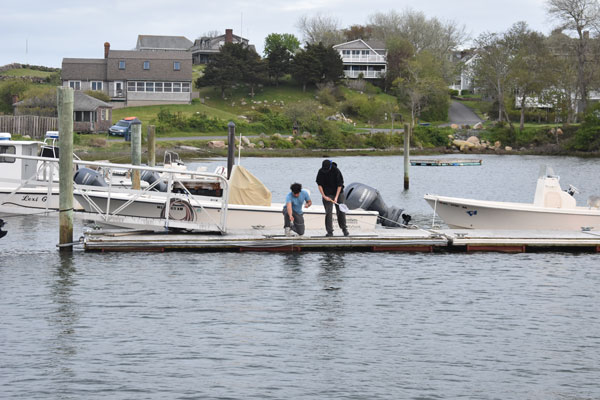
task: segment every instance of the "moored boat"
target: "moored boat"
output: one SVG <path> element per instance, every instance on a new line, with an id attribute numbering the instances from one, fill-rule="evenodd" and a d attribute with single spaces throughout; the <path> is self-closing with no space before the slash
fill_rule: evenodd
<path id="1" fill-rule="evenodd" d="M 574 196 L 578 189 L 571 187 L 566 191 L 561 189 L 559 177 L 553 173 L 552 169 L 543 166 L 538 177 L 534 199 L 533 203 L 522 203 L 479 200 L 426 194 L 424 198 L 438 216 L 451 228 L 491 229 L 506 230 L 587 230 L 600 229 L 600 208 L 596 196 L 592 196 L 588 201 L 588 207 L 577 206 Z"/>

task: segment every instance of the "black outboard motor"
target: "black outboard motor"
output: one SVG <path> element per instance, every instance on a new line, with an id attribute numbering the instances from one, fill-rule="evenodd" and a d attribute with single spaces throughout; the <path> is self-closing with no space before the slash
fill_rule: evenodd
<path id="1" fill-rule="evenodd" d="M 100 172 L 87 168 L 81 168 L 74 174 L 74 181 L 76 184 L 83 185 L 92 186 L 107 187 L 108 185 Z"/>
<path id="2" fill-rule="evenodd" d="M 2 230 L 2 228 L 5 224 L 4 220 L 0 219 L 0 238 L 4 237 L 7 233 L 7 232 Z"/>
<path id="3" fill-rule="evenodd" d="M 146 182 L 151 185 L 158 180 L 159 182 L 154 186 L 152 190 L 162 192 L 167 192 L 167 184 L 160 179 L 159 173 L 155 171 L 143 170 L 140 176 L 140 179 Z"/>
<path id="4" fill-rule="evenodd" d="M 410 215 L 403 213 L 404 210 L 393 206 L 388 207 L 381 197 L 379 191 L 371 187 L 361 183 L 352 183 L 344 188 L 344 192 L 346 196 L 345 204 L 350 209 L 356 209 L 361 208 L 365 210 L 379 212 L 380 217 L 378 221 L 381 225 L 389 227 L 398 227 L 408 224 L 412 218 Z"/>

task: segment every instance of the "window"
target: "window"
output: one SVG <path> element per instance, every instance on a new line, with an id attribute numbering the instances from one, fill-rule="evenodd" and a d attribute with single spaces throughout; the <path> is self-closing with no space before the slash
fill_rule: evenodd
<path id="1" fill-rule="evenodd" d="M 145 88 L 144 87 L 144 82 L 137 82 L 136 87 L 136 91 L 140 92 L 144 92 Z"/>
<path id="2" fill-rule="evenodd" d="M 173 85 L 173 92 L 179 93 L 180 91 L 181 93 L 181 83 L 177 82 L 174 82 Z"/>
<path id="3" fill-rule="evenodd" d="M 190 83 L 182 83 L 182 92 L 190 92 Z"/>
<path id="4" fill-rule="evenodd" d="M 150 62 L 148 61 L 144 61 L 143 65 L 143 69 L 145 70 L 149 70 L 150 68 Z"/>
<path id="5" fill-rule="evenodd" d="M 75 90 L 81 90 L 81 81 L 69 81 L 69 87 Z"/>
<path id="6" fill-rule="evenodd" d="M 154 82 L 146 82 L 146 92 L 154 92 Z"/>
<path id="7" fill-rule="evenodd" d="M 162 92 L 163 90 L 163 83 L 161 82 L 156 82 L 155 85 L 155 92 Z"/>
<path id="8" fill-rule="evenodd" d="M 173 68 L 175 71 L 179 71 L 181 69 L 180 66 L 180 62 L 174 62 L 173 64 Z"/>
<path id="9" fill-rule="evenodd" d="M 135 92 L 136 90 L 136 82 L 130 81 L 128 83 L 127 90 L 130 92 Z"/>
<path id="10" fill-rule="evenodd" d="M 15 146 L 0 146 L 0 154 L 16 154 L 16 151 Z M 6 157 L 0 157 L 0 163 L 15 163 L 16 158 Z"/>
<path id="11" fill-rule="evenodd" d="M 172 92 L 172 84 L 169 82 L 165 82 L 164 85 L 164 92 Z"/>
<path id="12" fill-rule="evenodd" d="M 92 81 L 91 84 L 91 90 L 96 91 L 102 91 L 103 89 L 103 82 L 101 81 Z"/>
<path id="13" fill-rule="evenodd" d="M 122 60 L 123 61 L 119 61 L 119 70 L 125 70 L 126 68 L 126 62 Z"/>

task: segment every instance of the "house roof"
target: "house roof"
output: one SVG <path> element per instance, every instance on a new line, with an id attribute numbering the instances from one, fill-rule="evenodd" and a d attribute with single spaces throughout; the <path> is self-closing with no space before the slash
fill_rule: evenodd
<path id="1" fill-rule="evenodd" d="M 107 108 L 112 108 L 111 105 L 77 90 L 74 93 L 74 98 L 73 111 L 94 111 L 100 107 Z M 23 106 L 35 106 L 35 102 L 39 100 L 36 98 L 30 98 L 14 103 L 13 105 L 14 107 Z"/>
<path id="2" fill-rule="evenodd" d="M 88 79 L 93 80 L 105 81 L 107 77 L 106 70 L 107 59 L 93 59 L 71 58 L 64 58 L 62 62 L 61 79 L 66 80 L 76 79 L 79 80 L 84 76 Z"/>
<path id="3" fill-rule="evenodd" d="M 80 91 L 74 91 L 74 111 L 93 111 L 100 107 L 107 108 L 112 108 L 111 105 L 98 99 L 88 95 Z"/>
<path id="4" fill-rule="evenodd" d="M 136 50 L 188 50 L 193 44 L 193 42 L 183 36 L 169 36 L 147 35 L 138 35 Z"/>
<path id="5" fill-rule="evenodd" d="M 162 51 L 140 50 L 109 50 L 108 59 L 133 59 L 156 60 L 167 60 L 184 61 L 192 59 L 191 53 L 184 51 Z"/>
<path id="6" fill-rule="evenodd" d="M 380 40 L 370 40 L 366 41 L 361 39 L 357 39 L 352 41 L 347 42 L 332 46 L 336 49 L 370 49 L 379 53 L 385 53 L 386 49 L 385 43 Z"/>

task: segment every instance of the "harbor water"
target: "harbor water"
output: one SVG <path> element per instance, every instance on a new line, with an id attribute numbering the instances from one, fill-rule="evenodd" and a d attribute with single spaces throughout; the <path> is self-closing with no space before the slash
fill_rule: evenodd
<path id="1" fill-rule="evenodd" d="M 564 253 L 503 254 L 499 253 L 445 254 L 326 252 L 279 254 L 247 253 L 87 253 L 78 248 L 70 256 L 58 253 L 58 219 L 54 217 L 17 216 L 5 218 L 8 235 L 0 240 L 0 399 L 545 399 L 600 399 L 600 293 L 600 255 Z M 404 207 L 420 226 L 431 226 L 433 212 L 421 197 L 426 193 L 494 200 L 532 202 L 540 164 L 552 165 L 564 188 L 571 184 L 579 189 L 578 204 L 583 206 L 588 196 L 600 194 L 600 163 L 593 159 L 514 156 L 483 156 L 482 166 L 456 167 L 411 167 L 411 190 L 403 191 L 402 157 L 336 157 L 347 183 L 362 182 L 378 189 L 388 205 Z M 273 201 L 282 202 L 292 182 L 298 181 L 311 191 L 315 203 L 321 204 L 314 180 L 321 158 L 259 158 L 240 161 L 273 191 Z M 222 160 L 197 162 L 213 170 Z M 81 235 L 82 227 L 76 224 L 75 237 Z"/>

